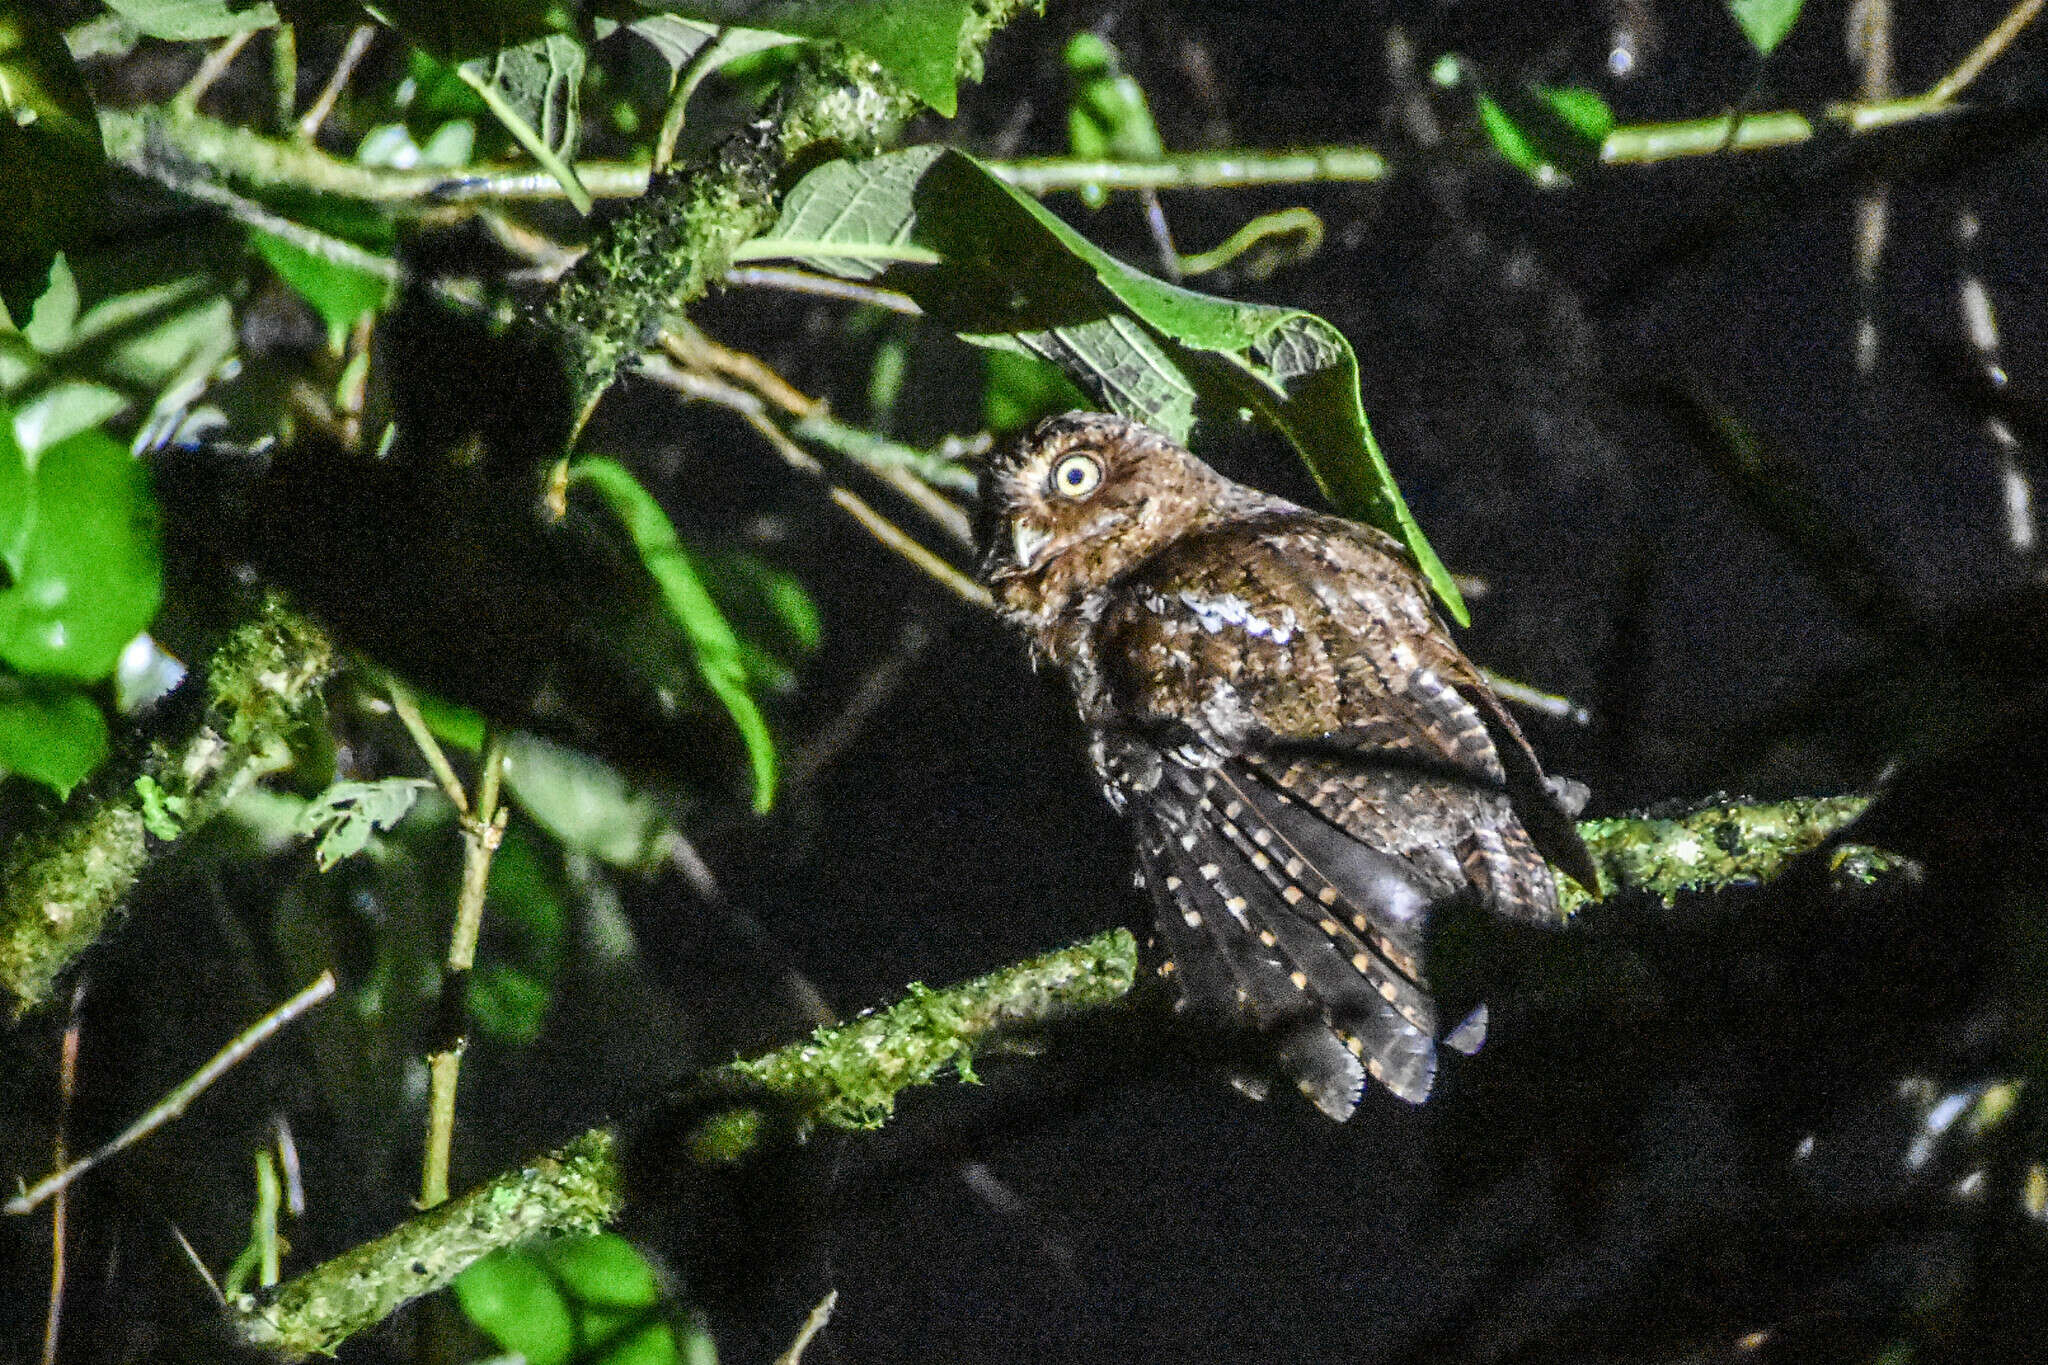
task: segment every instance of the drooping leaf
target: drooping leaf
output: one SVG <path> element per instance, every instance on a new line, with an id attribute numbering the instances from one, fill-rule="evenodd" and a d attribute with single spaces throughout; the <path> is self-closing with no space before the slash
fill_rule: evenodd
<path id="1" fill-rule="evenodd" d="M 0 467 L 9 468 L 3 478 L 19 491 L 25 469 L 29 485 L 22 504 L 34 508 L 24 529 L 18 516 L 11 527 L 0 518 L 11 581 L 0 592 L 0 661 L 24 674 L 93 682 L 111 674 L 124 648 L 153 618 L 162 592 L 154 503 L 145 471 L 135 459 L 98 428 L 81 432 L 47 449 L 29 463 L 14 442 L 12 416 L 0 408 Z"/>
<path id="2" fill-rule="evenodd" d="M 109 750 L 109 728 L 100 707 L 86 693 L 71 687 L 27 684 L 24 680 L 0 670 L 0 775 L 14 773 L 45 785 L 64 798 L 104 760 Z"/>
<path id="3" fill-rule="evenodd" d="M 1729 12 L 1759 55 L 1768 57 L 1782 42 L 1796 22 L 1801 11 L 1804 0 L 1726 0 Z"/>
<path id="4" fill-rule="evenodd" d="M 973 159 L 957 151 L 920 147 L 858 163 L 834 163 L 812 172 L 790 195 L 777 227 L 749 247 L 747 255 L 800 254 L 814 267 L 855 278 L 873 278 L 875 261 L 884 250 L 916 261 L 916 248 L 937 254 L 937 263 L 896 264 L 885 272 L 885 283 L 915 297 L 926 313 L 975 344 L 1024 352 L 1056 364 L 1101 403 L 1185 441 L 1200 409 L 1213 418 L 1253 411 L 1289 439 L 1336 510 L 1371 522 L 1401 539 L 1457 620 L 1467 620 L 1459 593 L 1410 515 L 1372 435 L 1361 405 L 1356 357 L 1336 327 L 1302 310 L 1238 302 L 1163 283 L 1113 259 L 1039 204 L 1004 184 Z"/>
<path id="5" fill-rule="evenodd" d="M 686 18 L 679 14 L 654 14 L 625 25 L 627 29 L 654 48 L 669 69 L 671 79 L 714 41 L 720 46 L 708 60 L 710 70 L 753 53 L 802 41 L 797 35 L 723 25 L 707 21 Z M 600 20 L 596 31 L 600 39 L 607 35 L 607 20 Z"/>
<path id="6" fill-rule="evenodd" d="M 755 810 L 765 812 L 772 803 L 776 771 L 773 741 L 759 707 L 746 689 L 746 672 L 740 642 L 714 601 L 689 553 L 685 550 L 665 512 L 633 475 L 617 462 L 596 456 L 578 460 L 570 469 L 570 484 L 588 484 L 600 493 L 624 525 L 646 569 L 658 585 L 666 607 L 691 642 L 701 678 L 727 710 L 741 734 L 752 766 Z"/>
<path id="7" fill-rule="evenodd" d="M 108 6 L 141 33 L 151 37 L 175 41 L 212 40 L 247 31 L 275 26 L 280 21 L 277 11 L 268 0 L 107 0 Z"/>
<path id="8" fill-rule="evenodd" d="M 412 809 L 420 792 L 432 784 L 422 779 L 390 778 L 369 782 L 335 782 L 306 806 L 299 817 L 298 832 L 303 836 L 316 838 L 316 854 L 321 871 L 328 871 L 340 862 L 361 852 L 375 833 L 391 829 Z"/>
<path id="9" fill-rule="evenodd" d="M 95 110 L 62 37 L 34 0 L 0 0 L 0 307 L 15 320 L 26 316 L 32 301 L 44 291 L 56 253 L 88 242 L 99 224 L 105 200 L 106 162 Z"/>
<path id="10" fill-rule="evenodd" d="M 650 8 L 707 22 L 839 42 L 870 56 L 917 97 L 947 118 L 956 113 L 956 72 L 960 35 L 970 6 L 966 0 L 742 0 L 642 0 Z"/>

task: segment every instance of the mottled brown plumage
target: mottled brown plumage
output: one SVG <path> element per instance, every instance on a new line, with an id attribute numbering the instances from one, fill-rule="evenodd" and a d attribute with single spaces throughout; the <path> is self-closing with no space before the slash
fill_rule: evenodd
<path id="1" fill-rule="evenodd" d="M 1426 585 L 1390 536 L 1229 482 L 1161 434 L 1115 416 L 1075 413 L 1043 422 L 990 467 L 984 490 L 993 524 L 983 570 L 1004 618 L 1022 631 L 1036 660 L 1068 676 L 1108 800 L 1133 822 L 1142 877 L 1186 1007 L 1217 1023 L 1248 1022 L 1273 1038 L 1282 1063 L 1323 1111 L 1342 1120 L 1355 1108 L 1367 1074 L 1411 1102 L 1428 1096 L 1440 1041 L 1469 1052 L 1483 1039 L 1484 1008 L 1443 1036 L 1421 958 L 1431 908 L 1467 896 L 1506 916 L 1541 923 L 1560 918 L 1549 858 L 1585 882 L 1594 876 L 1567 809 L 1513 721 L 1435 616 Z"/>

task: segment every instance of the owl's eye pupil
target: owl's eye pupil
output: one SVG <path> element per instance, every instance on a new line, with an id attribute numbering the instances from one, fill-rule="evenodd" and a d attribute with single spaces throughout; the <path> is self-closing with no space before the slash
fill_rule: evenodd
<path id="1" fill-rule="evenodd" d="M 1094 456 L 1075 452 L 1057 462 L 1052 472 L 1052 488 L 1067 497 L 1079 498 L 1088 496 L 1100 485 L 1103 475 L 1102 465 Z"/>

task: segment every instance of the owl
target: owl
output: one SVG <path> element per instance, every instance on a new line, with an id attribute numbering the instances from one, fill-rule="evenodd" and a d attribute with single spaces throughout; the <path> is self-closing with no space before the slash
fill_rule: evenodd
<path id="1" fill-rule="evenodd" d="M 1022 633 L 1036 662 L 1066 675 L 1107 800 L 1132 825 L 1140 874 L 1184 1009 L 1216 1027 L 1252 1026 L 1268 1037 L 1280 1065 L 1318 1108 L 1340 1122 L 1356 1109 L 1368 1076 L 1410 1103 L 1429 1096 L 1440 1042 L 1469 1053 L 1484 1039 L 1484 1005 L 1446 1031 L 1430 992 L 1423 947 L 1431 911 L 1463 898 L 1517 921 L 1561 920 L 1551 862 L 1589 887 L 1597 885 L 1565 784 L 1547 780 L 1518 726 L 1446 632 L 1423 579 L 1390 535 L 1228 481 L 1167 437 L 1115 415 L 1072 413 L 1041 422 L 984 473 L 988 542 L 980 569 L 1004 620 Z"/>

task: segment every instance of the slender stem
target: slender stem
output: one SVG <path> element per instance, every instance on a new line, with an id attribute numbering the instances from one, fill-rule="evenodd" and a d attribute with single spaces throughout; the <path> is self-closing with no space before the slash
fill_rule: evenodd
<path id="1" fill-rule="evenodd" d="M 1392 172 L 1387 160 L 1372 148 L 1335 146 L 1273 151 L 1250 149 L 1173 154 L 1156 161 L 1139 162 L 1065 158 L 1032 158 L 988 163 L 993 173 L 1024 192 L 1038 195 L 1095 185 L 1110 190 L 1219 189 L 1286 184 L 1379 182 Z"/>
<path id="2" fill-rule="evenodd" d="M 328 116 L 356 67 L 367 52 L 377 32 L 375 25 L 363 24 L 353 29 L 332 73 L 319 94 L 297 124 L 298 137 L 310 143 Z"/>
<path id="3" fill-rule="evenodd" d="M 173 97 L 172 107 L 186 111 L 194 110 L 205 93 L 226 71 L 254 35 L 255 29 L 246 29 L 229 36 L 203 60 L 189 83 Z"/>
<path id="4" fill-rule="evenodd" d="M 696 50 L 677 72 L 652 154 L 651 169 L 656 175 L 665 170 L 672 161 L 675 146 L 685 122 L 687 105 L 699 84 L 715 67 L 724 54 L 728 28 L 720 27 L 717 33 Z"/>
<path id="5" fill-rule="evenodd" d="M 909 316 L 922 316 L 922 308 L 907 295 L 792 268 L 751 266 L 731 269 L 726 274 L 724 282 L 731 287 L 766 287 L 877 307 Z"/>
<path id="6" fill-rule="evenodd" d="M 811 1309 L 789 1348 L 777 1358 L 775 1365 L 800 1365 L 804 1352 L 816 1336 L 829 1324 L 838 1299 L 838 1290 L 832 1289 Z"/>
<path id="7" fill-rule="evenodd" d="M 443 792 L 461 815 L 469 812 L 467 796 L 460 780 L 425 720 L 408 688 L 395 677 L 386 678 L 386 687 L 393 708 L 428 764 Z"/>
<path id="8" fill-rule="evenodd" d="M 199 1069 L 111 1141 L 71 1165 L 55 1171 L 0 1207 L 7 1214 L 27 1213 L 103 1161 L 114 1156 L 159 1127 L 181 1115 L 194 1099 L 284 1026 L 334 993 L 338 984 L 332 970 L 325 971 L 308 986 L 252 1024 Z"/>
<path id="9" fill-rule="evenodd" d="M 424 1150 L 420 1206 L 432 1207 L 448 1198 L 448 1177 L 461 1060 L 467 1041 L 465 1027 L 468 990 L 484 911 L 491 860 L 503 837 L 509 810 L 499 805 L 505 748 L 502 735 L 493 727 L 486 732 L 474 813 L 462 817 L 465 857 L 456 915 L 446 959 L 441 990 L 441 1038 L 428 1059 L 430 1078 L 427 1133 Z"/>
<path id="10" fill-rule="evenodd" d="M 1944 104 L 1952 100 L 1978 78 L 1986 68 L 2002 54 L 2018 34 L 2037 17 L 2047 0 L 2020 0 L 2013 8 L 1959 64 L 1925 93 L 1924 99 L 1931 104 Z"/>
<path id="11" fill-rule="evenodd" d="M 62 1170 L 68 1162 L 67 1139 L 69 1118 L 75 1097 L 82 1008 L 87 983 L 81 976 L 72 993 L 70 1013 L 61 1043 L 59 1069 L 59 1106 L 53 1152 L 53 1167 Z M 42 1352 L 42 1365 L 56 1365 L 65 1290 L 67 1249 L 68 1193 L 59 1189 L 52 1202 L 52 1247 L 50 1280 Z"/>
<path id="12" fill-rule="evenodd" d="M 588 215 L 593 207 L 592 196 L 580 181 L 573 165 L 564 159 L 511 105 L 493 82 L 483 77 L 467 62 L 455 67 L 457 77 L 470 87 L 518 144 L 560 183 L 565 196 L 580 213 Z"/>

